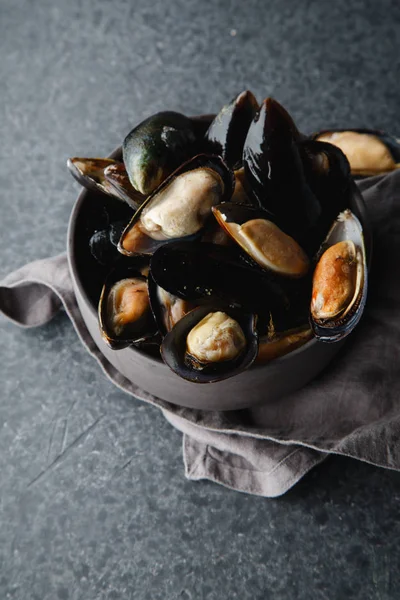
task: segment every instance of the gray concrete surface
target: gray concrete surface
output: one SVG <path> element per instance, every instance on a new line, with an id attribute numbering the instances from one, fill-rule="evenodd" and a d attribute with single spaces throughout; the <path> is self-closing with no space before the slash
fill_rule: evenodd
<path id="1" fill-rule="evenodd" d="M 247 496 L 205 482 L 191 483 L 183 478 L 180 434 L 173 430 L 156 410 L 132 400 L 110 384 L 83 349 L 66 317 L 60 314 L 49 326 L 26 332 L 0 319 L 0 600 L 208 599 L 295 600 L 395 599 L 399 597 L 400 475 L 346 459 L 329 459 L 284 497 L 273 501 Z M 272 94 L 288 108 L 305 131 L 333 125 L 371 125 L 400 134 L 399 36 L 400 8 L 398 1 L 372 1 L 211 0 L 131 1 L 0 0 L 1 159 L 0 164 L 0 278 L 25 262 L 64 251 L 69 214 L 79 188 L 66 171 L 66 158 L 75 155 L 107 155 L 138 120 L 165 107 L 190 114 L 214 111 L 238 91 L 248 87 L 260 98 Z"/>

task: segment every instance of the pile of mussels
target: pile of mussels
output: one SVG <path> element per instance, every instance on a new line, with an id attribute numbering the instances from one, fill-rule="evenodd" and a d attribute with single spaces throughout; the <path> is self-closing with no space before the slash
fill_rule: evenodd
<path id="1" fill-rule="evenodd" d="M 400 158 L 399 142 L 381 132 L 366 130 L 323 131 L 308 137 L 300 133 L 289 114 L 278 102 L 269 97 L 259 106 L 253 94 L 246 90 L 224 107 L 215 118 L 190 118 L 174 112 L 161 112 L 146 119 L 130 132 L 123 142 L 123 162 L 106 159 L 71 158 L 67 164 L 77 181 L 126 203 L 133 209 L 130 221 L 111 223 L 107 229 L 94 232 L 89 247 L 96 260 L 112 267 L 104 283 L 98 307 L 99 323 L 104 341 L 114 350 L 133 345 L 145 349 L 156 344 L 165 363 L 182 378 L 199 383 L 218 381 L 237 374 L 254 363 L 262 364 L 293 350 L 314 337 L 326 342 L 336 342 L 350 333 L 362 315 L 367 293 L 367 263 L 363 229 L 358 218 L 363 202 L 351 175 L 368 175 L 395 169 Z"/>

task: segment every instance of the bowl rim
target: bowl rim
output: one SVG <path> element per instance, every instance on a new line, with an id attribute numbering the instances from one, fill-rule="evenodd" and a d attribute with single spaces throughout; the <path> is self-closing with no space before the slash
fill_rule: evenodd
<path id="1" fill-rule="evenodd" d="M 94 318 L 98 318 L 97 311 L 91 301 L 79 276 L 73 250 L 76 231 L 76 226 L 81 209 L 90 190 L 83 188 L 80 192 L 73 206 L 69 220 L 67 234 L 67 255 L 70 273 L 76 286 Z M 314 337 L 303 345 L 275 359 L 264 364 L 251 364 L 250 369 L 257 370 L 288 361 L 300 354 L 307 351 L 317 344 L 323 344 Z M 151 362 L 155 365 L 165 364 L 162 359 L 151 356 L 140 349 L 129 345 L 126 349 L 146 357 Z M 122 146 L 119 146 L 110 153 L 109 158 L 115 158 L 121 155 Z M 200 115 L 191 118 L 197 119 L 212 118 L 216 115 Z M 364 218 L 368 219 L 366 214 Z"/>

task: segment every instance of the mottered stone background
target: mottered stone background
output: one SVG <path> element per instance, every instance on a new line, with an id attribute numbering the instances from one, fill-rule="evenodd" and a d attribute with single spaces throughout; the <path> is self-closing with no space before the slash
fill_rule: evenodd
<path id="1" fill-rule="evenodd" d="M 171 428 L 156 409 L 138 403 L 112 386 L 84 350 L 65 316 L 61 315 L 48 325 L 34 331 L 22 331 L 0 318 L 0 599 L 5 600 L 208 599 L 295 600 L 396 599 L 399 587 L 400 475 L 349 460 L 332 458 L 310 474 L 282 499 L 268 500 L 243 495 L 206 482 L 190 483 L 183 478 L 180 434 Z M 73 155 L 106 156 L 138 121 L 152 113 L 166 108 L 191 114 L 213 112 L 242 89 L 249 88 L 261 99 L 272 94 L 288 108 L 304 131 L 338 125 L 382 127 L 400 135 L 399 35 L 400 5 L 396 0 L 314 1 L 269 0 L 172 0 L 168 1 L 0 0 L 1 161 L 0 166 L 0 277 L 28 261 L 64 251 L 68 218 L 79 188 L 65 169 L 66 158 Z"/>

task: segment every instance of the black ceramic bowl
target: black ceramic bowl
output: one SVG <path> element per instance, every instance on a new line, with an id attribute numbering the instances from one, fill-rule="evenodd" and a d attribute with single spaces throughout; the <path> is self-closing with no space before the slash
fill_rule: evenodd
<path id="1" fill-rule="evenodd" d="M 99 331 L 97 315 L 97 305 L 105 273 L 96 263 L 89 250 L 88 241 L 94 227 L 87 229 L 87 223 L 94 223 L 102 218 L 102 210 L 111 204 L 115 207 L 115 202 L 99 192 L 83 190 L 78 197 L 70 218 L 68 237 L 68 254 L 70 267 L 76 298 L 84 320 L 93 338 L 100 350 L 113 366 L 128 379 L 145 391 L 169 402 L 185 407 L 210 410 L 227 410 L 240 409 L 274 401 L 281 397 L 298 389 L 318 375 L 341 349 L 344 342 L 328 344 L 313 339 L 294 351 L 265 365 L 256 365 L 238 375 L 226 380 L 210 384 L 195 384 L 182 379 L 170 370 L 159 358 L 132 347 L 116 351 L 111 350 L 104 342 Z M 362 197 L 358 195 L 355 206 L 351 207 L 359 218 L 366 233 L 367 251 L 369 244 L 369 226 Z M 122 157 L 119 149 L 111 155 L 118 160 Z M 120 203 L 121 218 L 124 218 L 125 205 Z"/>

